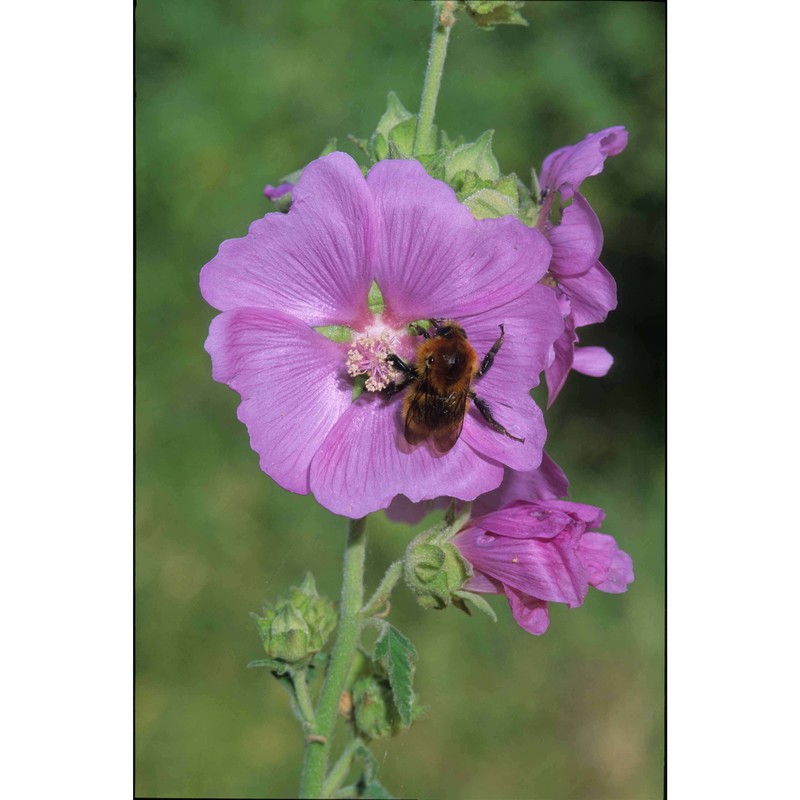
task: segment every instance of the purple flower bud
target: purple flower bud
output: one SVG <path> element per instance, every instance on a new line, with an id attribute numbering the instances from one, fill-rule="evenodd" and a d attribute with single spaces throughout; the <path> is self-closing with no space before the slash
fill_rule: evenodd
<path id="1" fill-rule="evenodd" d="M 514 618 L 527 631 L 533 634 L 543 634 L 549 625 L 548 602 L 561 602 L 572 608 L 582 605 L 590 586 L 609 593 L 623 593 L 634 578 L 631 557 L 619 548 L 613 537 L 596 532 L 604 517 L 602 508 L 560 500 L 541 500 L 532 502 L 518 501 L 470 521 L 452 541 L 463 557 L 473 566 L 474 574 L 463 587 L 467 591 L 487 593 L 506 593 Z"/>

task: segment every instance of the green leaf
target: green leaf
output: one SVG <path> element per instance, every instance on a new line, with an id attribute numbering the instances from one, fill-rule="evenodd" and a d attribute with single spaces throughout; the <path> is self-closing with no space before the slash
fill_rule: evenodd
<path id="1" fill-rule="evenodd" d="M 407 638 L 389 623 L 382 621 L 381 632 L 375 644 L 373 658 L 385 668 L 391 687 L 395 704 L 403 722 L 407 727 L 413 720 L 414 693 L 413 688 L 413 677 L 417 655 L 415 648 Z"/>
<path id="2" fill-rule="evenodd" d="M 445 181 L 445 166 L 447 155 L 445 151 L 440 150 L 432 154 L 421 155 L 416 158 L 423 166 L 430 176 L 438 180 Z"/>
<path id="3" fill-rule="evenodd" d="M 390 132 L 399 124 L 413 116 L 402 104 L 395 92 L 389 91 L 387 99 L 387 108 L 377 125 L 375 134 L 383 135 L 385 139 L 388 139 Z"/>
<path id="4" fill-rule="evenodd" d="M 506 195 L 494 189 L 481 189 L 463 200 L 464 204 L 468 206 L 477 219 L 498 218 L 509 215 L 517 215 L 519 206 Z"/>
<path id="5" fill-rule="evenodd" d="M 462 590 L 452 593 L 457 597 L 470 603 L 475 606 L 475 608 L 481 611 L 491 618 L 493 622 L 497 623 L 497 618 L 495 612 L 486 600 L 481 595 L 471 592 Z"/>
<path id="6" fill-rule="evenodd" d="M 365 390 L 365 386 L 367 378 L 367 374 L 360 374 L 354 377 L 351 396 L 352 402 L 355 402 Z"/>
<path id="7" fill-rule="evenodd" d="M 376 281 L 373 281 L 370 287 L 368 295 L 368 307 L 371 313 L 376 314 L 382 314 L 385 307 L 384 299 L 381 291 Z"/>
<path id="8" fill-rule="evenodd" d="M 335 342 L 344 343 L 351 341 L 355 332 L 354 330 L 346 326 L 340 325 L 331 325 L 329 326 L 316 326 L 313 329 L 328 339 Z"/>
<path id="9" fill-rule="evenodd" d="M 337 138 L 335 137 L 330 139 L 318 157 L 322 157 L 331 153 L 337 150 Z"/>
<path id="10" fill-rule="evenodd" d="M 407 158 L 411 158 L 413 150 L 413 145 L 416 132 L 417 121 L 416 117 L 411 116 L 400 123 L 393 128 L 388 135 L 388 138 L 391 154 L 393 151 L 392 145 L 394 145 L 394 151 L 398 154 L 392 157 Z"/>
<path id="11" fill-rule="evenodd" d="M 379 781 L 373 780 L 363 789 L 359 796 L 365 799 L 369 798 L 371 800 L 394 800 L 393 796 L 385 789 Z"/>
<path id="12" fill-rule="evenodd" d="M 376 164 L 376 159 L 374 149 L 373 142 L 358 138 L 349 133 L 348 138 L 355 146 L 359 148 L 369 161 L 370 165 Z M 367 169 L 362 166 L 362 172 L 366 176 Z"/>
<path id="13" fill-rule="evenodd" d="M 247 669 L 256 668 L 268 668 L 278 676 L 291 672 L 290 666 L 286 663 L 281 661 L 270 659 L 259 659 L 251 661 L 247 665 Z"/>
<path id="14" fill-rule="evenodd" d="M 360 759 L 363 763 L 363 778 L 366 783 L 372 782 L 377 774 L 379 768 L 379 764 L 375 756 L 364 743 L 360 743 L 353 751 L 353 757 Z"/>
<path id="15" fill-rule="evenodd" d="M 372 142 L 374 153 L 374 158 L 379 161 L 387 158 L 389 154 L 389 146 L 386 137 L 382 134 L 376 133 Z"/>
<path id="16" fill-rule="evenodd" d="M 464 5 L 472 21 L 478 26 L 488 30 L 499 24 L 509 24 L 527 26 L 528 22 L 520 14 L 518 10 L 524 6 L 523 0 L 464 0 Z"/>
<path id="17" fill-rule="evenodd" d="M 456 148 L 445 164 L 445 174 L 448 181 L 459 172 L 466 170 L 473 171 L 480 179 L 496 181 L 500 175 L 499 165 L 492 151 L 491 143 L 494 131 L 489 129 L 474 142 L 462 145 Z"/>

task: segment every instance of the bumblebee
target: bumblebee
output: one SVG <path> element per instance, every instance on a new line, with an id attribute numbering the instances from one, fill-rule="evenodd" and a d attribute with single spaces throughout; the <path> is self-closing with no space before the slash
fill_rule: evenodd
<path id="1" fill-rule="evenodd" d="M 525 442 L 520 438 L 514 436 L 494 418 L 488 404 L 473 391 L 473 382 L 487 373 L 503 343 L 505 327 L 500 323 L 500 335 L 480 363 L 476 352 L 469 342 L 465 330 L 452 320 L 430 319 L 432 330 L 414 326 L 414 332 L 424 338 L 416 353 L 416 365 L 407 364 L 395 354 L 389 354 L 387 362 L 403 375 L 402 379 L 386 390 L 389 395 L 408 388 L 404 401 L 404 435 L 407 442 L 413 446 L 431 438 L 435 450 L 443 454 L 452 449 L 460 435 L 471 400 L 491 429 L 516 441 Z"/>

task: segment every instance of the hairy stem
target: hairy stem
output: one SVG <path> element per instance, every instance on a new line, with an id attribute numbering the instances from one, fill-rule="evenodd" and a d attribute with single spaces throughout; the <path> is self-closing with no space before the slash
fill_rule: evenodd
<path id="1" fill-rule="evenodd" d="M 337 717 L 338 702 L 344 688 L 349 669 L 357 648 L 361 627 L 360 611 L 363 603 L 363 577 L 366 542 L 366 518 L 350 521 L 344 560 L 342 587 L 337 635 L 321 692 L 311 733 L 306 738 L 305 755 L 300 794 L 301 798 L 323 798 L 322 790 L 330 752 L 332 737 Z"/>
<path id="2" fill-rule="evenodd" d="M 395 586 L 402 575 L 403 565 L 403 561 L 395 561 L 387 570 L 380 584 L 371 598 L 366 604 L 361 612 L 362 617 L 368 617 L 382 611 L 388 601 Z"/>
<path id="3" fill-rule="evenodd" d="M 292 676 L 292 681 L 294 688 L 294 695 L 297 706 L 302 716 L 304 723 L 304 730 L 306 733 L 313 728 L 315 715 L 307 681 L 307 674 L 305 669 Z"/>
<path id="4" fill-rule="evenodd" d="M 435 151 L 435 139 L 433 129 L 434 118 L 451 28 L 454 22 L 455 0 L 434 0 L 434 22 L 427 66 L 422 93 L 413 150 L 414 156 Z"/>
<path id="5" fill-rule="evenodd" d="M 329 797 L 340 787 L 349 772 L 354 754 L 363 744 L 362 739 L 356 738 L 349 742 L 343 751 L 340 757 L 332 768 L 323 785 L 323 796 Z"/>

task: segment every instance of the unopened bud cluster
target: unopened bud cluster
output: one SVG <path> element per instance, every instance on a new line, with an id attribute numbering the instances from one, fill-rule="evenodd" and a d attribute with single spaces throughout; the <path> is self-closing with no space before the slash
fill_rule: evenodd
<path id="1" fill-rule="evenodd" d="M 294 667 L 301 666 L 323 648 L 337 621 L 337 616 L 333 602 L 318 594 L 313 576 L 309 572 L 299 587 L 291 587 L 287 596 L 281 598 L 274 604 L 265 604 L 261 616 L 253 614 L 268 658 L 287 663 Z"/>

